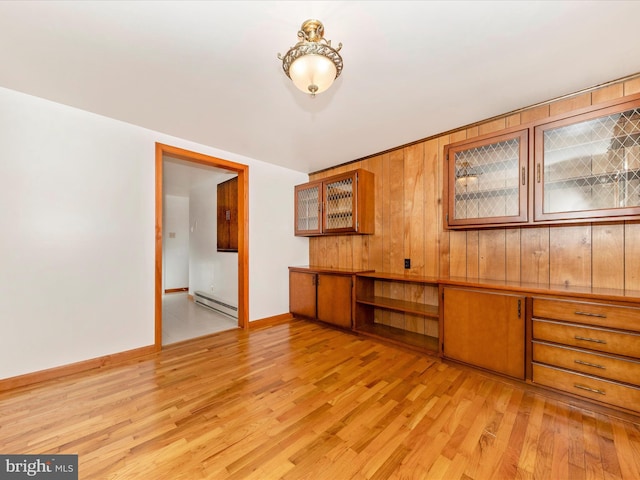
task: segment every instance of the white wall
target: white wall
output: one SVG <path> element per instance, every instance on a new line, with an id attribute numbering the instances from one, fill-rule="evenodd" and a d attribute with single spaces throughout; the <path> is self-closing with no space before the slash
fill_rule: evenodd
<path id="1" fill-rule="evenodd" d="M 191 227 L 190 248 L 190 293 L 197 291 L 202 291 L 213 294 L 218 298 L 226 303 L 238 306 L 238 252 L 217 252 L 217 184 L 235 176 L 230 174 L 223 174 L 192 188 L 190 192 L 190 210 L 189 215 Z"/>
<path id="2" fill-rule="evenodd" d="M 165 195 L 163 206 L 163 269 L 164 275 L 163 290 L 189 287 L 189 207 L 190 203 L 189 198 L 175 195 Z"/>
<path id="3" fill-rule="evenodd" d="M 154 342 L 155 196 L 155 141 L 249 165 L 249 276 L 249 319 L 253 320 L 288 312 L 288 265 L 308 263 L 308 241 L 293 236 L 293 186 L 308 179 L 308 175 L 173 137 L 9 90 L 0 88 L 0 183 L 0 328 L 0 378 L 6 378 L 150 345 Z"/>

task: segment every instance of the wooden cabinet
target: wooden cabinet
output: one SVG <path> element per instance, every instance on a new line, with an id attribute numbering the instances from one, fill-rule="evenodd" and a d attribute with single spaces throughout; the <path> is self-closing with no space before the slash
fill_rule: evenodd
<path id="1" fill-rule="evenodd" d="M 351 330 L 353 322 L 353 291 L 355 271 L 335 270 L 318 267 L 289 267 L 289 295 L 290 313 L 296 316 L 317 320 Z"/>
<path id="2" fill-rule="evenodd" d="M 238 193 L 238 178 L 236 177 L 221 183 L 217 185 L 217 251 L 222 252 L 238 252 L 238 205 L 237 201 Z"/>
<path id="3" fill-rule="evenodd" d="M 540 225 L 544 224 L 615 221 L 637 219 L 640 215 L 640 94 L 542 120 L 488 135 L 447 145 L 445 149 L 445 227 L 452 229 L 494 227 L 508 225 Z"/>
<path id="4" fill-rule="evenodd" d="M 356 297 L 355 330 L 364 334 L 376 336 L 384 339 L 434 352 L 439 352 L 439 319 L 438 282 L 436 278 L 380 273 L 361 273 L 356 276 Z"/>
<path id="5" fill-rule="evenodd" d="M 608 218 L 640 214 L 640 102 L 633 101 L 536 126 L 535 131 L 535 196 L 535 220 L 595 219 L 604 217 Z"/>
<path id="6" fill-rule="evenodd" d="M 443 356 L 458 361 L 524 380 L 525 376 L 525 299 L 524 295 L 451 287 L 443 287 Z"/>
<path id="7" fill-rule="evenodd" d="M 322 180 L 296 186 L 294 191 L 295 199 L 295 211 L 294 228 L 296 236 L 307 236 L 337 234 L 373 234 L 375 225 L 374 178 L 372 173 L 362 169 L 359 169 L 326 178 Z"/>
<path id="8" fill-rule="evenodd" d="M 520 130 L 515 132 L 457 143 L 447 146 L 445 153 L 448 180 L 447 185 L 447 206 L 446 220 L 450 227 L 472 225 L 521 223 L 527 221 L 528 136 L 528 130 Z"/>
<path id="9" fill-rule="evenodd" d="M 585 301 L 580 299 L 570 299 L 535 297 L 533 301 L 532 336 L 532 382 L 604 403 L 638 412 L 640 408 L 640 308 L 608 302 Z"/>

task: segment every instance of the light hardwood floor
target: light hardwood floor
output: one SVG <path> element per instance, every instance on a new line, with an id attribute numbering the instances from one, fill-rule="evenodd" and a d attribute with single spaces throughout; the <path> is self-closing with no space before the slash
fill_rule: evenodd
<path id="1" fill-rule="evenodd" d="M 147 358 L 0 394 L 0 453 L 78 453 L 81 479 L 375 479 L 595 479 L 640 478 L 640 425 L 603 414 L 578 408 L 471 370 L 449 365 L 431 357 L 312 323 L 298 320 L 248 332 L 238 329 L 175 345 Z"/>

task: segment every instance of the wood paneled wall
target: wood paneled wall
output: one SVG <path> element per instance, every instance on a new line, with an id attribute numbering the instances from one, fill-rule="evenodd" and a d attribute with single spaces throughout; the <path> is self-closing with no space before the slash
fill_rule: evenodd
<path id="1" fill-rule="evenodd" d="M 310 263 L 318 266 L 374 269 L 378 271 L 404 273 L 404 258 L 411 258 L 411 274 L 430 276 L 461 276 L 475 278 L 636 290 L 640 291 L 640 222 L 451 231 L 443 229 L 443 151 L 446 144 L 470 138 L 640 92 L 640 79 L 636 78 L 497 119 L 362 160 L 310 175 L 313 180 L 362 167 L 376 174 L 376 222 L 374 235 L 332 236 L 310 238 Z M 407 288 L 404 295 L 413 297 L 430 294 Z"/>

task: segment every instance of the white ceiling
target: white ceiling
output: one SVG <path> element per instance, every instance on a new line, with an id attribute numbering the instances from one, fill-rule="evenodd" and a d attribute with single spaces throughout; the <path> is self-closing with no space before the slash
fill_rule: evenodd
<path id="1" fill-rule="evenodd" d="M 333 1 L 327 2 L 275 1 L 136 1 L 4 1 L 0 1 L 0 85 L 224 150 L 305 172 L 319 170 L 621 77 L 640 72 L 640 2 L 636 1 L 408 1 Z M 330 90 L 313 99 L 297 90 L 283 72 L 278 56 L 297 42 L 296 34 L 304 19 L 317 18 L 325 24 L 325 38 L 343 45 L 344 70 Z"/>

